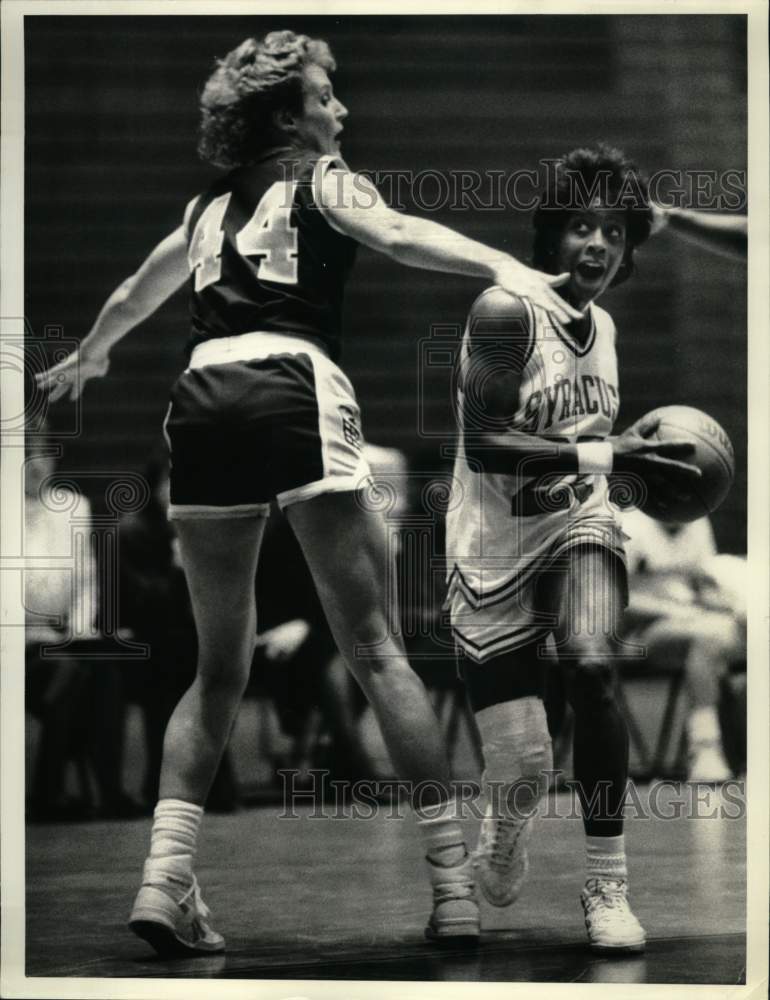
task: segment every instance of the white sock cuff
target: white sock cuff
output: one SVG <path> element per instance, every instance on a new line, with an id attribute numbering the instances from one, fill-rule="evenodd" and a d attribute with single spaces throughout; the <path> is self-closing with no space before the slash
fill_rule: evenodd
<path id="1" fill-rule="evenodd" d="M 612 837 L 586 836 L 586 849 L 588 854 L 615 855 L 625 853 L 624 834 Z"/>
<path id="2" fill-rule="evenodd" d="M 185 801 L 173 799 L 161 799 L 156 806 L 151 834 L 150 858 L 166 858 L 174 856 L 191 858 L 195 854 L 197 837 L 203 814 L 203 807 Z"/>
<path id="3" fill-rule="evenodd" d="M 155 817 L 167 815 L 181 815 L 188 816 L 193 819 L 202 817 L 204 810 L 202 806 L 187 801 L 170 798 L 158 799 L 154 812 Z"/>
<path id="4" fill-rule="evenodd" d="M 414 810 L 418 825 L 429 824 L 438 824 L 444 822 L 452 822 L 457 821 L 460 817 L 456 796 L 452 796 L 447 799 L 429 806 L 421 807 L 415 807 Z"/>
<path id="5" fill-rule="evenodd" d="M 588 878 L 599 876 L 619 878 L 627 878 L 627 866 L 624 841 L 624 834 L 612 837 L 586 836 L 586 852 L 587 872 Z"/>
<path id="6" fill-rule="evenodd" d="M 458 846 L 465 846 L 465 839 L 462 829 L 456 821 L 452 820 L 437 821 L 433 820 L 420 821 L 420 829 L 429 853 L 443 849 Z"/>
<path id="7" fill-rule="evenodd" d="M 434 852 L 460 845 L 464 847 L 465 839 L 460 823 L 456 797 L 450 799 L 432 806 L 414 810 L 418 827 L 425 842 L 429 855 Z"/>
<path id="8" fill-rule="evenodd" d="M 695 707 L 690 713 L 687 720 L 688 736 L 692 742 L 714 742 L 721 741 L 721 732 L 717 710 L 714 706 L 706 706 Z"/>

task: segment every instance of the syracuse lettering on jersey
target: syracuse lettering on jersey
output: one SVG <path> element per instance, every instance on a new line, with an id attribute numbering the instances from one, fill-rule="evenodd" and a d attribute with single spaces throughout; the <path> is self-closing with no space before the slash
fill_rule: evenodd
<path id="1" fill-rule="evenodd" d="M 517 426 L 517 430 L 531 433 L 542 432 L 563 421 L 601 412 L 612 426 L 619 410 L 619 397 L 617 388 L 596 374 L 583 374 L 573 378 L 563 376 L 552 383 L 531 393 L 524 404 L 522 422 Z"/>

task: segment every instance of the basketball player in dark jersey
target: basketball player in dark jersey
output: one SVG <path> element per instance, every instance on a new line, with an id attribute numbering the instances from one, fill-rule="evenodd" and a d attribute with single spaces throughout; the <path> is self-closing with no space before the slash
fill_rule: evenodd
<path id="1" fill-rule="evenodd" d="M 559 161 L 535 215 L 534 262 L 545 270 L 571 273 L 563 294 L 585 315 L 567 326 L 524 298 L 490 287 L 473 304 L 463 341 L 458 390 L 461 436 L 447 521 L 448 603 L 460 664 L 482 740 L 487 806 L 476 855 L 478 885 L 492 905 L 507 906 L 516 900 L 527 872 L 527 845 L 534 813 L 552 767 L 551 742 L 543 703 L 546 663 L 557 657 L 575 718 L 574 765 L 586 837 L 586 881 L 581 897 L 591 947 L 612 954 L 644 950 L 646 934 L 629 907 L 622 811 L 627 782 L 628 740 L 625 722 L 616 703 L 612 667 L 627 589 L 623 537 L 611 505 L 606 474 L 677 476 L 690 483 L 700 472 L 679 458 L 693 450 L 686 442 L 648 440 L 657 427 L 644 419 L 617 437 L 611 436 L 619 404 L 615 323 L 594 300 L 632 273 L 634 251 L 649 235 L 651 216 L 644 181 L 620 151 L 603 146 L 574 150 Z"/>
<path id="2" fill-rule="evenodd" d="M 371 183 L 349 171 L 339 156 L 339 138 L 347 111 L 334 95 L 329 76 L 335 63 L 325 42 L 283 31 L 245 41 L 221 61 L 203 91 L 200 151 L 206 160 L 231 171 L 187 207 L 182 225 L 158 245 L 136 272 L 110 296 L 77 353 L 38 379 L 56 397 L 79 394 L 89 379 L 107 372 L 109 349 L 184 283 L 190 282 L 193 329 L 189 365 L 174 386 L 165 427 L 172 457 L 170 517 L 175 520 L 199 637 L 198 675 L 169 720 L 150 852 L 129 925 L 162 955 L 222 951 L 225 939 L 210 926 L 192 866 L 204 803 L 246 685 L 256 637 L 254 579 L 268 505 L 276 497 L 302 545 L 338 647 L 372 704 L 394 763 L 413 788 L 422 781 L 449 787 L 450 769 L 427 693 L 405 658 L 394 607 L 389 606 L 387 536 L 382 518 L 365 505 L 369 469 L 363 456 L 359 411 L 351 384 L 335 363 L 340 351 L 340 313 L 344 283 L 358 242 L 411 266 L 483 277 L 554 312 L 563 323 L 578 315 L 553 288 L 565 277 L 543 275 L 502 254 L 432 222 L 397 213 L 386 206 Z M 480 926 L 470 861 L 452 803 L 439 792 L 417 812 L 435 901 L 426 934 L 433 939 L 476 939 Z"/>

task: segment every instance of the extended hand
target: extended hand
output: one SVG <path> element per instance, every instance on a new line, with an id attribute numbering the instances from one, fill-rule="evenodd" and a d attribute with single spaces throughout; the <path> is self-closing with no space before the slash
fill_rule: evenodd
<path id="1" fill-rule="evenodd" d="M 568 280 L 570 274 L 549 275 L 526 266 L 512 258 L 496 269 L 495 282 L 511 294 L 527 298 L 534 304 L 539 306 L 555 316 L 564 325 L 574 319 L 580 319 L 582 314 L 567 303 L 554 289 Z"/>
<path id="2" fill-rule="evenodd" d="M 105 375 L 109 367 L 109 357 L 105 355 L 95 357 L 88 355 L 84 356 L 81 348 L 75 351 L 62 361 L 34 377 L 39 388 L 48 388 L 51 402 L 66 396 L 73 401 L 81 395 L 88 380 Z"/>
<path id="3" fill-rule="evenodd" d="M 661 232 L 667 226 L 669 218 L 669 209 L 651 200 L 650 207 L 652 214 L 652 222 L 650 232 L 650 236 L 654 236 Z"/>

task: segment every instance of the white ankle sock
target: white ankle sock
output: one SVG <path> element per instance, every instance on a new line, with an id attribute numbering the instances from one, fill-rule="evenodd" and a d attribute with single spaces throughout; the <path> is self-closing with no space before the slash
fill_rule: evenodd
<path id="1" fill-rule="evenodd" d="M 172 799 L 162 799 L 156 804 L 151 839 L 150 860 L 162 860 L 168 863 L 176 870 L 189 868 L 192 872 L 192 862 L 196 849 L 198 831 L 203 814 L 203 807 L 182 800 Z"/>
<path id="2" fill-rule="evenodd" d="M 624 834 L 611 837 L 586 836 L 586 846 L 587 878 L 627 878 L 627 868 L 624 841 Z"/>
<path id="3" fill-rule="evenodd" d="M 417 824 L 423 838 L 427 858 L 433 864 L 442 867 L 451 867 L 461 864 L 467 855 L 464 835 L 458 821 L 457 804 L 455 799 L 450 799 L 442 803 L 422 809 L 415 809 Z"/>
<path id="4" fill-rule="evenodd" d="M 687 720 L 687 728 L 689 740 L 692 745 L 707 744 L 721 746 L 721 731 L 716 707 L 706 705 L 695 708 L 691 711 Z"/>
<path id="5" fill-rule="evenodd" d="M 530 696 L 492 705 L 479 711 L 475 715 L 481 736 L 485 765 L 483 780 L 488 801 L 499 815 L 521 820 L 534 811 L 547 788 L 545 771 L 550 771 L 553 765 L 551 741 L 543 702 L 538 697 Z M 515 785 L 514 796 L 506 802 L 506 791 Z"/>

